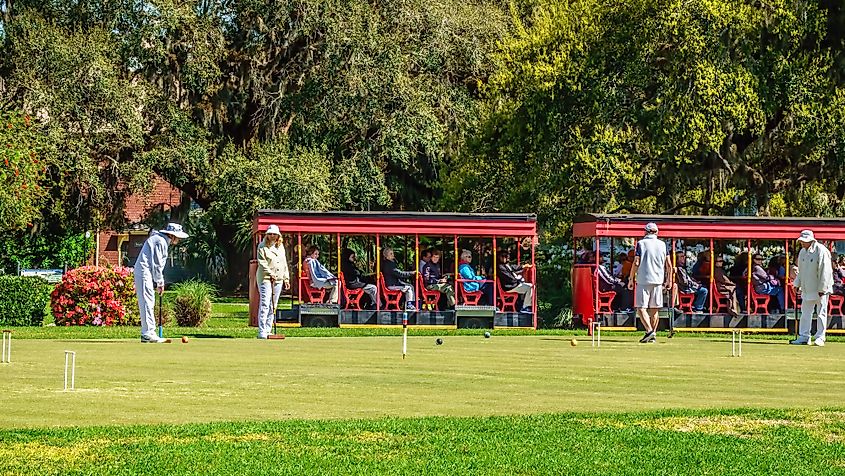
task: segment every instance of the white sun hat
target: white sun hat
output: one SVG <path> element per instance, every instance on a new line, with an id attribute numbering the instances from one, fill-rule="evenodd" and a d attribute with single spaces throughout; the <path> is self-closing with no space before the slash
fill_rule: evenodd
<path id="1" fill-rule="evenodd" d="M 807 242 L 807 243 L 816 241 L 814 234 L 812 230 L 803 230 L 800 234 L 800 235 L 797 239 L 798 241 Z"/>
<path id="2" fill-rule="evenodd" d="M 265 233 L 266 234 L 270 234 L 281 235 L 280 231 L 277 225 L 273 224 L 269 225 Z"/>
<path id="3" fill-rule="evenodd" d="M 169 234 L 178 238 L 183 239 L 188 237 L 189 235 L 183 231 L 183 229 L 181 225 L 174 223 L 168 223 L 166 227 L 160 231 L 160 233 Z"/>
<path id="4" fill-rule="evenodd" d="M 645 227 L 645 231 L 648 233 L 656 233 L 658 232 L 658 228 L 657 224 L 653 222 L 649 222 Z"/>

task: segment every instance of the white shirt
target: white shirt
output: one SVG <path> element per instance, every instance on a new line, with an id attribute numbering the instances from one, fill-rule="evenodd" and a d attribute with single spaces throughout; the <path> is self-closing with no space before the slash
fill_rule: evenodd
<path id="1" fill-rule="evenodd" d="M 163 270 L 168 256 L 169 238 L 158 231 L 154 231 L 145 242 L 141 251 L 136 261 L 134 269 L 135 275 L 145 277 L 149 275 L 156 286 L 164 286 Z"/>
<path id="2" fill-rule="evenodd" d="M 641 258 L 637 272 L 636 281 L 641 284 L 648 285 L 663 284 L 665 276 L 665 265 L 667 257 L 667 253 L 666 244 L 658 239 L 656 234 L 649 234 L 637 243 L 635 255 Z"/>
<path id="3" fill-rule="evenodd" d="M 815 302 L 820 300 L 819 293 L 828 294 L 832 293 L 833 281 L 833 274 L 830 253 L 828 249 L 814 241 L 809 248 L 800 250 L 798 260 L 798 273 L 793 283 L 796 288 L 801 290 L 803 299 L 809 302 Z"/>

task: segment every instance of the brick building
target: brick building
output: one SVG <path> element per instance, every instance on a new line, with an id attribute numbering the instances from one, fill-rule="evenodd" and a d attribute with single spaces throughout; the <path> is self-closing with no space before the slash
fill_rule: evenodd
<path id="1" fill-rule="evenodd" d="M 160 177 L 155 175 L 153 189 L 149 194 L 129 196 L 126 200 L 124 214 L 128 226 L 122 230 L 100 230 L 95 241 L 96 250 L 92 260 L 95 265 L 132 266 L 151 230 L 144 224 L 144 220 L 153 213 L 161 213 L 167 216 L 174 209 L 183 204 L 184 198 L 182 192 Z"/>

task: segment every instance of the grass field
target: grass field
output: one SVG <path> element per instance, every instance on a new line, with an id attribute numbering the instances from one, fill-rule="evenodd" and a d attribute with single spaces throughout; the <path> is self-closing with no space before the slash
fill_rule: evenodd
<path id="1" fill-rule="evenodd" d="M 187 344 L 145 345 L 133 340 L 16 340 L 13 365 L 0 367 L 2 427 L 204 422 L 242 420 L 432 416 L 475 416 L 577 411 L 630 411 L 695 408 L 786 408 L 839 406 L 845 393 L 840 363 L 845 359 L 845 345 L 833 342 L 824 348 L 787 345 L 784 341 L 746 341 L 743 358 L 731 358 L 729 339 L 681 337 L 646 346 L 636 344 L 636 337 L 606 337 L 598 352 L 585 343 L 573 348 L 565 336 L 511 336 L 505 337 L 453 336 L 437 347 L 432 337 L 410 337 L 408 358 L 402 361 L 399 337 L 343 338 L 290 338 L 281 342 L 252 339 L 193 339 Z M 77 351 L 77 392 L 61 392 L 65 349 Z"/>
<path id="2" fill-rule="evenodd" d="M 138 342 L 138 328 L 15 328 L 13 364 L 0 366 L 0 475 L 99 474 L 496 474 L 507 475 L 592 474 L 845 474 L 845 380 L 840 367 L 845 358 L 845 343 L 833 337 L 825 348 L 786 345 L 787 336 L 757 336 L 745 341 L 742 358 L 730 358 L 730 335 L 680 335 L 653 345 L 639 345 L 635 335 L 605 334 L 601 349 L 593 349 L 585 335 L 576 347 L 570 346 L 571 331 L 495 331 L 491 339 L 483 339 L 480 330 L 413 330 L 407 360 L 401 360 L 399 329 L 285 329 L 285 341 L 260 341 L 247 323 L 247 307 L 242 301 L 215 303 L 213 319 L 201 329 L 166 328 L 168 336 L 189 335 L 189 344 L 143 345 Z M 64 349 L 77 351 L 77 391 L 62 392 Z M 434 345 L 438 335 L 444 338 L 443 346 Z"/>
<path id="3" fill-rule="evenodd" d="M 574 414 L 479 418 L 437 418 L 206 424 L 202 425 L 89 428 L 78 430 L 32 430 L 0 433 L 0 475 L 84 474 L 89 475 L 206 475 L 211 474 L 264 475 L 381 474 L 504 475 L 599 474 L 708 475 L 836 475 L 845 473 L 845 413 L 832 411 L 658 412 L 608 415 Z"/>

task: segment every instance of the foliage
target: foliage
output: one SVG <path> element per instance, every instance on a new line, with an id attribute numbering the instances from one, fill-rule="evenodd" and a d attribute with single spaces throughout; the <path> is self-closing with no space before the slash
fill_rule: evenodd
<path id="1" fill-rule="evenodd" d="M 419 0 L 386 2 L 306 0 L 224 2 L 80 4 L 74 1 L 18 0 L 0 19 L 3 54 L 0 58 L 0 106 L 37 115 L 54 158 L 61 159 L 45 185 L 51 197 L 51 220 L 61 223 L 63 231 L 125 225 L 121 207 L 128 193 L 148 191 L 153 173 L 161 174 L 207 211 L 220 243 L 247 245 L 236 233 L 257 207 L 342 209 L 430 207 L 440 190 L 441 164 L 459 151 L 468 125 L 476 120 L 478 87 L 492 71 L 490 56 L 507 30 L 508 20 L 500 1 Z M 226 260 L 231 272 L 244 268 L 242 251 L 227 246 Z"/>
<path id="2" fill-rule="evenodd" d="M 111 268 L 91 266 L 85 266 L 68 271 L 60 282 L 51 293 L 51 309 L 57 326 L 69 326 L 73 325 L 90 326 L 138 325 L 137 302 L 131 269 L 127 268 Z"/>
<path id="3" fill-rule="evenodd" d="M 190 280 L 176 285 L 175 290 L 176 295 L 174 300 L 173 311 L 176 322 L 180 327 L 197 327 L 201 326 L 211 317 L 212 305 L 212 299 L 216 293 L 216 289 L 210 284 L 196 280 Z"/>
<path id="4" fill-rule="evenodd" d="M 13 270 L 17 262 L 37 262 L 32 250 L 91 229 L 126 226 L 122 207 L 129 193 L 149 191 L 153 174 L 161 175 L 188 195 L 206 213 L 195 224 L 203 234 L 189 243 L 189 254 L 207 278 L 230 289 L 245 282 L 251 243 L 247 223 L 257 208 L 446 210 L 535 212 L 550 237 L 567 235 L 572 217 L 583 212 L 622 212 L 839 216 L 845 211 L 845 7 L 838 1 L 642 0 L 513 0 L 389 0 L 380 2 L 313 0 L 214 2 L 97 2 L 19 0 L 0 3 L 0 112 L 0 122 L 14 126 L 0 130 L 0 149 L 18 166 L 17 182 L 0 190 L 0 225 L 16 231 L 0 238 L 0 266 Z M 543 312 L 555 314 L 563 298 L 540 295 Z M 69 258 L 50 248 L 51 263 L 79 262 L 77 248 Z M 15 169 L 2 166 L 7 182 Z"/>
<path id="5" fill-rule="evenodd" d="M 502 51 L 495 56 L 496 69 L 485 92 L 487 99 L 483 122 L 476 132 L 469 153 L 453 164 L 445 204 L 471 210 L 538 210 L 543 221 L 556 228 L 584 211 L 732 213 L 752 202 L 759 213 L 768 214 L 771 198 L 779 194 L 804 214 L 832 213 L 835 207 L 807 206 L 805 186 L 819 185 L 814 193 L 841 203 L 845 194 L 842 186 L 845 90 L 842 83 L 843 46 L 838 28 L 844 18 L 842 7 L 830 2 L 796 2 L 780 0 L 752 6 L 744 2 L 697 0 L 681 3 L 662 0 L 562 2 L 541 0 L 522 2 L 515 11 L 516 33 L 503 43 Z"/>
<path id="6" fill-rule="evenodd" d="M 274 141 L 255 146 L 249 156 L 231 145 L 225 149 L 215 169 L 213 195 L 227 198 L 216 202 L 207 209 L 214 219 L 226 223 L 241 223 L 241 228 L 251 230 L 251 220 L 256 210 L 262 209 L 283 208 L 317 210 L 333 207 L 331 162 L 324 153 L 299 147 L 291 147 L 287 141 Z"/>
<path id="7" fill-rule="evenodd" d="M 541 319 L 543 327 L 553 327 L 572 328 L 571 317 L 572 291 L 570 278 L 573 258 L 572 251 L 565 245 L 549 243 L 543 243 L 536 248 L 536 260 L 539 278 L 538 305 L 538 315 Z"/>
<path id="8" fill-rule="evenodd" d="M 16 272 L 18 265 L 22 268 L 72 268 L 83 265 L 94 248 L 93 238 L 87 238 L 81 233 L 72 233 L 62 236 L 51 235 L 48 231 L 40 232 L 35 234 L 24 232 L 11 233 L 0 236 L 0 269 L 4 269 L 8 272 Z"/>
<path id="9" fill-rule="evenodd" d="M 122 68 L 118 32 L 97 23 L 94 18 L 78 18 L 83 21 L 72 28 L 68 20 L 80 11 L 56 3 L 16 1 L 4 22 L 3 55 L 0 59 L 0 74 L 5 80 L 0 95 L 0 103 L 28 113 L 39 126 L 42 139 L 50 147 L 45 151 L 55 163 L 43 184 L 51 196 L 50 213 L 68 229 L 111 223 L 127 191 L 118 184 L 126 177 L 126 161 L 133 149 L 143 147 L 145 133 L 149 132 L 149 124 L 143 114 L 150 96 L 148 84 L 135 80 Z"/>
<path id="10" fill-rule="evenodd" d="M 44 204 L 46 193 L 41 184 L 45 177 L 48 163 L 41 153 L 43 138 L 29 115 L 11 112 L 4 112 L 0 108 L 0 232 L 6 233 L 32 227 L 34 221 L 41 217 L 41 208 Z"/>
<path id="11" fill-rule="evenodd" d="M 0 326 L 41 326 L 45 315 L 45 311 L 50 295 L 51 285 L 40 278 L 36 277 L 0 276 Z"/>
<path id="12" fill-rule="evenodd" d="M 223 278 L 226 272 L 226 252 L 224 244 L 220 242 L 208 214 L 201 210 L 193 210 L 189 213 L 187 222 L 182 225 L 191 232 L 188 238 L 179 242 L 185 252 L 187 267 L 193 275 L 212 282 L 219 283 Z"/>

